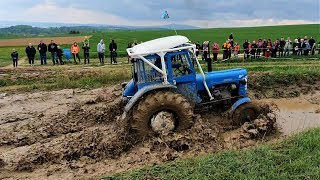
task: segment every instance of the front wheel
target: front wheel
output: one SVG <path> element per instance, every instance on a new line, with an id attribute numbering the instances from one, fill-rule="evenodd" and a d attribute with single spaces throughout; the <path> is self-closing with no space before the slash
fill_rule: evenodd
<path id="1" fill-rule="evenodd" d="M 178 132 L 187 129 L 191 127 L 193 123 L 193 108 L 187 99 L 181 95 L 173 92 L 167 91 L 161 91 L 159 92 L 151 93 L 141 100 L 133 112 L 133 119 L 131 123 L 131 129 L 135 131 L 140 136 L 144 138 L 155 134 L 168 133 L 166 132 L 176 131 Z"/>
<path id="2" fill-rule="evenodd" d="M 235 110 L 234 110 L 232 118 L 233 124 L 237 126 L 239 125 L 240 126 L 244 124 L 246 122 L 251 122 L 256 119 L 257 119 L 260 114 L 261 110 L 260 107 L 255 104 L 251 102 L 249 102 L 244 104 L 243 104 Z"/>

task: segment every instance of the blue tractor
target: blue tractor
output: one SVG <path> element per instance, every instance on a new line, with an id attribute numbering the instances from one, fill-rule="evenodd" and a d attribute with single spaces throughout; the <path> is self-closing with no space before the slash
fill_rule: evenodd
<path id="1" fill-rule="evenodd" d="M 124 85 L 123 99 L 126 104 L 122 118 L 128 118 L 130 128 L 140 136 L 145 137 L 156 134 L 162 133 L 182 131 L 191 127 L 194 120 L 194 111 L 200 110 L 219 111 L 227 111 L 231 112 L 231 118 L 235 123 L 239 124 L 256 119 L 260 112 L 259 107 L 250 102 L 250 98 L 247 97 L 247 71 L 241 68 L 212 72 L 204 73 L 195 55 L 196 49 L 195 45 L 189 43 L 189 39 L 183 36 L 171 36 L 153 40 L 137 45 L 132 48 L 127 49 L 128 54 L 133 59 L 132 80 Z M 196 74 L 196 67 L 200 73 Z"/>

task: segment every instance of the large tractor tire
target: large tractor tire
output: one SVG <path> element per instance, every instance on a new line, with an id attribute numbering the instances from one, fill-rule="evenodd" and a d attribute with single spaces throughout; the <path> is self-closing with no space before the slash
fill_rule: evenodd
<path id="1" fill-rule="evenodd" d="M 251 122 L 256 119 L 257 119 L 261 112 L 261 111 L 260 107 L 255 104 L 251 102 L 249 102 L 244 104 L 243 104 L 239 106 L 236 110 L 234 110 L 232 117 L 233 124 L 236 126 L 240 126 L 242 125 L 246 122 Z"/>
<path id="2" fill-rule="evenodd" d="M 158 134 L 172 132 L 170 131 L 177 132 L 188 129 L 192 126 L 193 122 L 193 108 L 186 98 L 179 94 L 173 92 L 167 91 L 160 91 L 148 95 L 138 103 L 137 107 L 133 110 L 133 118 L 131 122 L 131 129 L 135 131 L 141 138 L 146 138 Z"/>

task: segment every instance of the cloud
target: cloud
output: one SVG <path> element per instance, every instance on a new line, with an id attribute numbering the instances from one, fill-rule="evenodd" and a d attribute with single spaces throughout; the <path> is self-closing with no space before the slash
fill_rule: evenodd
<path id="1" fill-rule="evenodd" d="M 184 24 L 197 26 L 205 28 L 224 27 L 246 27 L 263 26 L 282 25 L 307 24 L 316 24 L 320 22 L 318 21 L 296 20 L 282 19 L 256 19 L 244 20 L 240 19 L 226 20 L 219 19 L 215 20 L 214 19 L 212 20 L 190 20 L 182 22 Z"/>
<path id="2" fill-rule="evenodd" d="M 59 6 L 52 1 L 47 0 L 43 2 L 45 3 L 38 4 L 26 10 L 25 13 L 28 17 L 34 21 L 41 22 L 62 22 L 66 23 L 87 24 L 93 24 L 128 25 L 154 25 L 165 24 L 161 23 L 152 21 L 142 21 L 138 20 L 134 22 L 122 17 L 112 14 L 105 12 L 98 11 L 94 11 L 89 9 L 84 9 L 72 7 L 73 6 L 61 7 Z"/>
<path id="3" fill-rule="evenodd" d="M 0 10 L 0 20 L 5 21 L 46 22 L 71 23 L 82 24 L 97 24 L 120 25 L 143 26 L 163 25 L 173 23 L 191 25 L 201 27 L 222 27 L 245 26 L 277 25 L 286 24 L 301 24 L 320 23 L 320 0 L 306 0 L 302 1 L 294 0 L 270 0 L 266 1 L 248 0 L 234 0 L 230 1 L 220 0 L 209 0 L 205 1 L 197 0 L 126 0 L 97 0 L 93 1 L 83 0 L 35 0 L 31 1 L 17 0 L 2 0 Z M 168 11 L 171 18 L 165 22 L 160 16 L 164 10 Z"/>

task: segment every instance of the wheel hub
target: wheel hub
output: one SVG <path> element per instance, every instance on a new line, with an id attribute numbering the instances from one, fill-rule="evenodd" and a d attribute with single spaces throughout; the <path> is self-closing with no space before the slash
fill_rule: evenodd
<path id="1" fill-rule="evenodd" d="M 162 111 L 156 114 L 155 114 L 151 120 L 151 126 L 153 130 L 154 131 L 158 133 L 164 134 L 162 133 L 167 133 L 174 130 L 175 128 L 175 121 L 174 116 L 173 114 L 166 111 Z"/>

